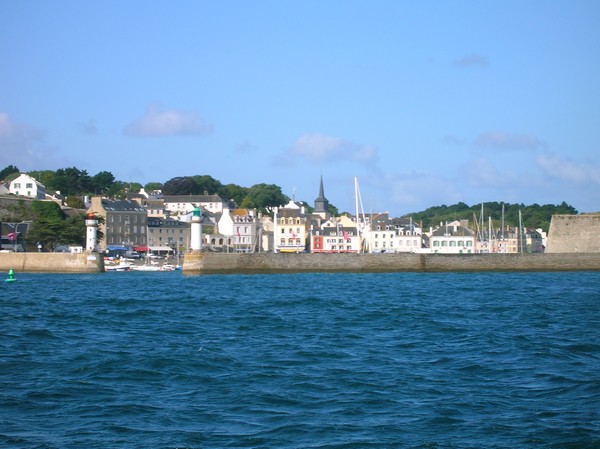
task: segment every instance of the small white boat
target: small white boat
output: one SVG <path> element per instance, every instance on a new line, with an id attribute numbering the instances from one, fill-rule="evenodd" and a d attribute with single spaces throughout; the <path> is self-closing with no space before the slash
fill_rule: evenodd
<path id="1" fill-rule="evenodd" d="M 139 271 L 152 272 L 161 271 L 161 267 L 157 265 L 133 265 L 132 268 L 133 271 Z"/>
<path id="2" fill-rule="evenodd" d="M 113 271 L 121 272 L 124 271 L 131 271 L 133 265 L 127 262 L 119 262 L 121 263 L 114 264 L 110 263 L 109 265 L 105 263 L 105 267 L 104 267 L 106 272 Z"/>

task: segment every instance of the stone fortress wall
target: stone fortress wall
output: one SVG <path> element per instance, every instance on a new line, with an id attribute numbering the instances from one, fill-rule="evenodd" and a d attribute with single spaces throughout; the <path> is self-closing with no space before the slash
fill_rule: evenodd
<path id="1" fill-rule="evenodd" d="M 600 214 L 582 214 L 580 215 L 553 215 L 549 229 L 546 253 L 593 253 L 600 254 Z"/>

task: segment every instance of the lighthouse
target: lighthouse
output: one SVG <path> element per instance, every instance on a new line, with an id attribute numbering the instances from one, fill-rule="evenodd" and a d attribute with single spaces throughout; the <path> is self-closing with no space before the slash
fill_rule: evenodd
<path id="1" fill-rule="evenodd" d="M 98 221 L 96 218 L 94 212 L 88 214 L 86 221 L 85 219 L 86 231 L 86 251 L 91 252 L 96 251 L 97 247 L 97 235 Z"/>
<path id="2" fill-rule="evenodd" d="M 196 207 L 193 212 L 193 215 L 191 221 L 191 235 L 190 246 L 192 251 L 201 251 L 202 247 L 202 220 L 200 208 Z"/>

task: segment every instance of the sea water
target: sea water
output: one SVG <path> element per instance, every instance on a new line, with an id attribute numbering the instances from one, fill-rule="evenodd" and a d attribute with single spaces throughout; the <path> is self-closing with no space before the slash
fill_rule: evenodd
<path id="1" fill-rule="evenodd" d="M 180 272 L 144 273 L 135 272 L 83 275 L 16 274 L 17 281 L 0 285 L 0 446 L 14 448 L 556 448 L 600 448 L 600 273 L 441 273 L 238 275 L 184 276 Z"/>

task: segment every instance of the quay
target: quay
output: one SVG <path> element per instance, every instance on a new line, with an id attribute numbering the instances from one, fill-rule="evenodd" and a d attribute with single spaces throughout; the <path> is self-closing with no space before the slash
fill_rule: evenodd
<path id="1" fill-rule="evenodd" d="M 45 253 L 23 252 L 8 252 L 6 253 L 0 253 L 0 272 L 7 272 L 11 269 L 18 273 L 27 272 L 52 273 L 97 273 L 104 272 L 104 260 L 101 254 L 95 253 Z"/>
<path id="2" fill-rule="evenodd" d="M 369 272 L 489 272 L 546 271 L 550 272 L 569 271 L 600 271 L 600 253 L 558 253 L 506 254 L 418 254 L 414 253 L 376 254 L 361 253 L 357 254 L 265 253 L 218 253 L 195 251 L 185 254 L 182 268 L 184 275 L 222 274 L 256 274 L 322 272 L 350 272 L 354 273 Z M 100 253 L 71 254 L 67 253 L 0 253 L 0 272 L 8 272 L 11 268 L 18 272 L 63 273 L 104 273 L 104 260 Z"/>
<path id="3" fill-rule="evenodd" d="M 272 253 L 215 253 L 196 251 L 185 255 L 183 266 L 183 273 L 192 275 L 205 274 L 255 274 L 321 272 L 472 272 L 563 271 L 600 271 L 600 253 L 579 253 L 545 254 L 541 253 L 523 254 L 428 254 L 406 253 L 372 254 L 365 253 L 353 254 L 322 254 L 300 253 L 296 254 Z"/>

